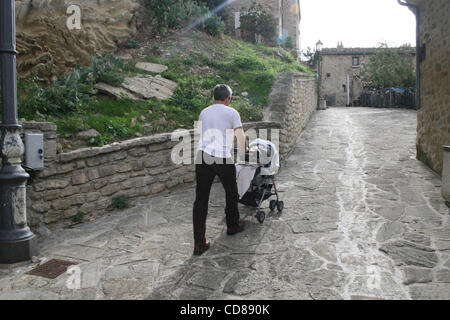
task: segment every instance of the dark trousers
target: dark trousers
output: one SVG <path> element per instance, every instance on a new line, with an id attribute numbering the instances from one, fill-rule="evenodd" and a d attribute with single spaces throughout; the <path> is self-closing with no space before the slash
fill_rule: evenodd
<path id="1" fill-rule="evenodd" d="M 206 232 L 206 221 L 208 210 L 208 205 L 210 192 L 213 181 L 216 175 L 218 176 L 225 190 L 226 196 L 226 205 L 225 210 L 227 228 L 236 228 L 239 223 L 238 198 L 239 200 L 236 178 L 236 169 L 234 164 L 230 163 L 227 164 L 226 159 L 216 159 L 219 161 L 212 164 L 208 164 L 203 161 L 203 155 L 199 154 L 202 158 L 202 164 L 196 164 L 196 198 L 193 209 L 193 223 L 194 239 L 195 243 L 202 244 L 206 242 L 205 234 Z"/>

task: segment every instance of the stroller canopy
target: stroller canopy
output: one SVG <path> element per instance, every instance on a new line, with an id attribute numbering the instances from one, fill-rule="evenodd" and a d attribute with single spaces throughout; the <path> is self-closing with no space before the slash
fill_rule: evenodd
<path id="1" fill-rule="evenodd" d="M 261 168 L 261 175 L 274 175 L 278 173 L 280 167 L 278 151 L 276 147 L 272 142 L 258 138 L 252 141 L 249 145 L 249 150 L 253 150 L 257 149 L 260 153 L 260 162 L 263 166 Z"/>

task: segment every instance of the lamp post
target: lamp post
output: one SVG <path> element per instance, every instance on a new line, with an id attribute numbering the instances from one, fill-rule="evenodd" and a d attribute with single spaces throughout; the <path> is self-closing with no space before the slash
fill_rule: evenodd
<path id="1" fill-rule="evenodd" d="M 321 54 L 323 43 L 319 40 L 316 44 L 316 51 L 318 55 L 318 94 L 317 109 L 320 109 L 321 95 Z"/>
<path id="2" fill-rule="evenodd" d="M 20 135 L 21 127 L 18 122 L 17 109 L 16 59 L 15 18 L 15 0 L 0 0 L 0 48 L 2 121 L 0 128 L 0 154 L 1 158 L 0 179 L 0 263 L 15 263 L 30 260 L 37 252 L 34 235 L 30 230 L 27 224 L 26 209 L 26 183 L 29 177 L 21 165 L 21 158 L 24 152 L 24 147 Z"/>

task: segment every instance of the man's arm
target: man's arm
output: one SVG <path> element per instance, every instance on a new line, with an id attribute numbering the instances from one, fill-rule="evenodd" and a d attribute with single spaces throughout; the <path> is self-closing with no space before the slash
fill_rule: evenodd
<path id="1" fill-rule="evenodd" d="M 244 131 L 242 127 L 239 127 L 234 129 L 234 133 L 237 139 L 237 143 L 238 149 L 239 154 L 243 155 L 246 151 L 247 146 L 246 145 L 246 137 Z"/>

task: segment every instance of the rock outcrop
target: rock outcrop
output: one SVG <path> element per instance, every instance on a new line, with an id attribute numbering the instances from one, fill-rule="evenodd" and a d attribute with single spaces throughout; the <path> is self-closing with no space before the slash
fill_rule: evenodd
<path id="1" fill-rule="evenodd" d="M 139 7 L 139 0 L 112 0 L 104 1 L 80 0 L 75 3 L 68 0 L 16 0 L 16 27 L 17 49 L 19 53 L 17 59 L 17 68 L 19 77 L 26 77 L 33 71 L 45 78 L 50 78 L 56 74 L 65 72 L 79 64 L 89 64 L 93 55 L 100 55 L 106 52 L 115 50 L 119 44 L 124 42 L 136 33 L 138 21 Z M 69 7 L 74 4 L 79 8 L 80 18 L 80 29 L 69 29 L 67 22 L 74 17 L 75 12 L 68 11 Z"/>
<path id="2" fill-rule="evenodd" d="M 93 87 L 102 93 L 110 96 L 118 100 L 125 97 L 134 100 L 147 100 L 155 97 L 161 100 L 167 99 L 171 97 L 178 84 L 177 83 L 157 75 L 154 77 L 150 75 L 138 75 L 134 77 L 127 77 L 121 85 L 120 87 L 116 87 L 103 83 L 98 83 Z"/>
<path id="3" fill-rule="evenodd" d="M 132 78 L 125 78 L 125 82 L 122 83 L 122 87 L 137 95 L 139 97 L 145 99 L 149 99 L 153 97 L 163 100 L 171 97 L 174 91 L 178 84 L 168 79 L 163 78 L 158 75 L 154 77 L 147 75 L 139 75 Z"/>

